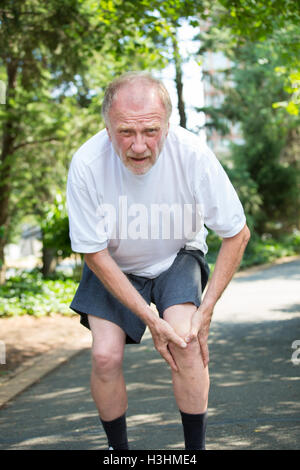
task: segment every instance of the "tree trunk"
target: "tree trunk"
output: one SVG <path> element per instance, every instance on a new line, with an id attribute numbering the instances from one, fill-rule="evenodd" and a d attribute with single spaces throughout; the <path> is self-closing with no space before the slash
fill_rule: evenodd
<path id="1" fill-rule="evenodd" d="M 11 182 L 10 182 L 12 163 L 12 158 L 14 151 L 14 142 L 17 134 L 16 131 L 16 124 L 10 103 L 10 99 L 13 99 L 15 95 L 17 72 L 17 60 L 13 60 L 7 63 L 7 75 L 8 79 L 7 92 L 7 99 L 5 107 L 8 114 L 3 126 L 3 133 L 2 146 L 0 158 L 1 171 L 0 176 L 0 281 L 5 282 L 5 267 L 4 248 L 8 240 L 9 234 L 9 205 L 11 189 Z"/>
<path id="2" fill-rule="evenodd" d="M 186 129 L 187 118 L 186 120 L 185 105 L 183 98 L 183 92 L 182 69 L 182 60 L 179 51 L 176 35 L 174 35 L 172 39 L 173 47 L 173 56 L 175 67 L 175 81 L 177 93 L 178 101 L 178 108 L 180 119 L 180 126 Z"/>
<path id="3" fill-rule="evenodd" d="M 299 230 L 300 228 L 300 130 L 299 126 L 289 130 L 286 141 L 286 144 L 280 155 L 280 162 L 294 168 L 295 172 L 298 176 L 297 177 L 297 190 L 295 194 L 295 200 L 292 202 L 291 200 L 291 216 L 290 225 L 287 225 L 286 230 L 291 232 L 295 227 Z"/>
<path id="4" fill-rule="evenodd" d="M 43 245 L 42 254 L 42 264 L 43 262 L 42 269 L 42 273 L 44 277 L 48 276 L 50 274 L 54 273 L 57 265 L 57 260 L 54 249 L 45 247 Z"/>
<path id="5" fill-rule="evenodd" d="M 6 278 L 6 270 L 4 252 L 4 247 L 1 247 L 0 245 L 0 285 L 1 285 L 5 284 Z"/>

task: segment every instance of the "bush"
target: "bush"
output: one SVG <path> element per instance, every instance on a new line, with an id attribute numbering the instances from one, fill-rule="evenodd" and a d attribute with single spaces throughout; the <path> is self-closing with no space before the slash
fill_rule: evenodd
<path id="1" fill-rule="evenodd" d="M 252 232 L 251 238 L 245 251 L 241 264 L 240 269 L 244 269 L 249 267 L 274 261 L 276 259 L 283 257 L 299 255 L 300 253 L 300 231 L 296 231 L 292 234 L 284 235 L 277 239 L 274 238 L 270 235 L 265 235 L 262 237 Z M 222 239 L 210 231 L 207 238 L 207 242 L 209 250 L 207 255 L 207 259 L 212 274 Z"/>
<path id="2" fill-rule="evenodd" d="M 71 245 L 69 237 L 69 223 L 65 199 L 61 194 L 57 193 L 54 203 L 48 205 L 46 217 L 42 220 L 41 227 L 43 238 L 43 244 L 44 248 L 52 249 L 54 252 L 56 257 L 63 259 L 70 256 L 72 253 Z"/>
<path id="3" fill-rule="evenodd" d="M 22 272 L 15 276 L 8 279 L 5 285 L 0 285 L 0 317 L 8 317 L 28 314 L 37 317 L 48 315 L 52 313 L 58 313 L 66 315 L 72 315 L 73 313 L 69 306 L 72 300 L 79 282 L 73 277 L 66 276 L 62 273 L 55 273 L 45 279 L 37 269 L 30 272 Z M 284 236 L 277 240 L 268 235 L 261 238 L 257 234 L 252 234 L 252 237 L 247 247 L 241 265 L 241 269 L 260 264 L 274 261 L 276 258 L 300 254 L 300 232 L 296 232 L 292 235 Z M 207 242 L 209 249 L 207 260 L 212 273 L 214 268 L 216 259 L 222 240 L 215 234 L 210 232 L 207 238 Z"/>
<path id="4" fill-rule="evenodd" d="M 29 272 L 23 272 L 16 276 L 9 278 L 4 285 L 0 286 L 0 317 L 7 317 L 28 314 L 37 317 L 48 315 L 52 313 L 60 313 L 65 315 L 69 315 L 73 314 L 69 307 L 75 293 L 78 283 L 72 279 L 62 275 L 58 275 L 56 279 L 44 279 L 41 273 L 36 270 Z"/>
<path id="5" fill-rule="evenodd" d="M 272 262 L 276 259 L 283 257 L 298 255 L 300 254 L 300 233 L 296 230 L 294 234 L 286 235 L 280 237 L 276 239 L 268 235 L 261 237 L 254 235 L 250 241 L 245 253 L 241 266 L 243 268 L 249 267 L 255 265 Z"/>

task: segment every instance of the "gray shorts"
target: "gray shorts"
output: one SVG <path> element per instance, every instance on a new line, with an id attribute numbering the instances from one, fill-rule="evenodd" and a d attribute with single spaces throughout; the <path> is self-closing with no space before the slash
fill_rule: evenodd
<path id="1" fill-rule="evenodd" d="M 173 305 L 190 302 L 200 307 L 202 293 L 208 280 L 209 268 L 204 256 L 200 250 L 188 250 L 183 248 L 178 252 L 172 266 L 155 278 L 151 279 L 130 274 L 125 275 L 150 306 L 151 302 L 155 304 L 161 318 L 165 309 Z M 88 314 L 111 321 L 121 327 L 126 332 L 126 343 L 140 343 L 146 328 L 145 324 L 130 310 L 126 307 L 111 294 L 89 268 L 84 263 L 82 278 L 70 307 L 73 310 L 81 315 L 81 323 L 89 329 Z"/>

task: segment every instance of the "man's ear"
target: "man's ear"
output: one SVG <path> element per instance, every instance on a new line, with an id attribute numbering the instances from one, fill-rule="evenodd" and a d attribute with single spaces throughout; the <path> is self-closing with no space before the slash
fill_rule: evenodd
<path id="1" fill-rule="evenodd" d="M 170 122 L 169 120 L 167 126 L 166 137 L 167 137 L 169 130 L 170 126 Z"/>
<path id="2" fill-rule="evenodd" d="M 106 126 L 106 130 L 109 138 L 111 141 L 111 136 L 110 133 L 109 128 L 110 127 Z"/>

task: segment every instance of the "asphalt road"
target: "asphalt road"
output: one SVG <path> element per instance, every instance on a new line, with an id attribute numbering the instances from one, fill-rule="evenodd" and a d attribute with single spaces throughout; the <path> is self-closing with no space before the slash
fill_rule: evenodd
<path id="1" fill-rule="evenodd" d="M 300 260 L 279 265 L 233 280 L 215 309 L 210 336 L 210 369 L 211 381 L 207 435 L 207 450 L 295 450 L 300 448 L 300 381 L 300 320 Z M 15 450 L 93 450 L 106 448 L 106 439 L 99 423 L 97 413 L 89 391 L 90 363 L 90 352 L 86 349 L 56 369 L 26 390 L 0 410 L 0 449 Z M 146 332 L 141 345 L 129 345 L 126 349 L 124 366 L 129 398 L 128 421 L 128 432 L 131 449 L 163 449 L 168 450 L 183 449 L 183 437 L 178 410 L 173 395 L 169 368 L 153 347 L 151 337 Z M 292 347 L 298 339 L 298 350 Z"/>

